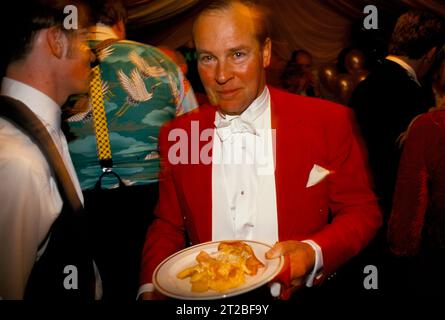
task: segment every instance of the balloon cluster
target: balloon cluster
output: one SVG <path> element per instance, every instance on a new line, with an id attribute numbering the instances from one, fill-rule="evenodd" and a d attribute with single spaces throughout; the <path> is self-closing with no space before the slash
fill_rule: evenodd
<path id="1" fill-rule="evenodd" d="M 326 91 L 334 97 L 334 99 L 343 104 L 347 104 L 350 97 L 353 91 L 358 84 L 366 78 L 369 72 L 365 68 L 365 56 L 359 49 L 351 49 L 345 56 L 343 61 L 339 61 L 345 65 L 341 68 L 339 68 L 334 63 L 327 64 L 321 67 L 319 71 L 319 77 L 321 84 Z M 343 69 L 345 70 L 338 70 Z"/>

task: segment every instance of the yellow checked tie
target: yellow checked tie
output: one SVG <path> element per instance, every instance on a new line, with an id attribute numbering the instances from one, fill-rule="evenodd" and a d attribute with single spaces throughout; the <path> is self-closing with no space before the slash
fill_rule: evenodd
<path id="1" fill-rule="evenodd" d="M 107 120 L 105 112 L 101 78 L 100 75 L 100 68 L 98 64 L 92 69 L 93 75 L 90 85 L 90 96 L 92 107 L 95 132 L 97 145 L 97 149 L 98 157 L 101 163 L 111 161 L 111 157 L 112 158 L 110 145 L 109 134 L 107 124 Z"/>

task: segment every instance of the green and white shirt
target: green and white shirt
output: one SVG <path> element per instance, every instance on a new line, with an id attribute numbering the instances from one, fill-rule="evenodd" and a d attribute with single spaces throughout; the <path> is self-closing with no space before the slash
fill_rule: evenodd
<path id="1" fill-rule="evenodd" d="M 176 64 L 161 51 L 149 45 L 120 39 L 104 49 L 98 57 L 100 64 L 105 110 L 107 117 L 113 163 L 113 171 L 117 173 L 127 185 L 137 185 L 146 184 L 157 181 L 159 169 L 158 134 L 161 126 L 175 117 L 196 108 L 197 104 L 192 88 Z M 68 118 L 70 132 L 76 137 L 69 144 L 69 149 L 81 186 L 83 190 L 93 188 L 102 172 L 97 156 L 96 141 L 90 103 L 85 103 L 82 111 Z M 92 33 L 93 39 L 90 43 L 92 47 L 101 41 L 116 37 L 110 28 L 103 26 L 96 26 Z M 112 188 L 117 182 L 114 178 L 104 179 L 102 185 Z"/>

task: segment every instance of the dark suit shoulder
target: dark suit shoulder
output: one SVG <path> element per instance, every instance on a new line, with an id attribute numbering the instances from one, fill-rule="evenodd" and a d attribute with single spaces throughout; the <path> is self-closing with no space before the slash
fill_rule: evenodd
<path id="1" fill-rule="evenodd" d="M 388 83 L 392 86 L 399 84 L 393 82 L 394 80 L 411 83 L 414 86 L 418 87 L 414 81 L 410 78 L 406 70 L 398 64 L 392 61 L 385 60 L 378 65 L 373 72 L 371 72 L 368 76 L 363 82 L 364 84 L 375 83 L 380 86 L 384 83 Z"/>
<path id="2" fill-rule="evenodd" d="M 410 78 L 406 70 L 396 63 L 388 60 L 384 60 L 368 75 L 366 79 L 360 82 L 352 94 L 349 105 L 355 109 L 361 108 L 369 104 L 374 109 L 388 109 L 387 105 L 393 105 L 396 103 L 402 103 L 417 104 L 422 96 L 422 92 L 420 86 Z"/>

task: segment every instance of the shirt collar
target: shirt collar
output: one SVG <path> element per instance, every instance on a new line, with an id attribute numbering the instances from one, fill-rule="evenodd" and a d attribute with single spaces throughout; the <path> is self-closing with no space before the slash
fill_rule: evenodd
<path id="1" fill-rule="evenodd" d="M 263 91 L 249 106 L 240 116 L 236 115 L 225 115 L 217 111 L 217 119 L 221 119 L 231 120 L 235 118 L 239 117 L 244 120 L 253 124 L 265 111 L 269 106 L 270 94 L 268 89 L 266 85 Z"/>
<path id="2" fill-rule="evenodd" d="M 389 60 L 394 62 L 401 66 L 402 68 L 406 70 L 411 79 L 416 82 L 419 86 L 421 86 L 420 82 L 418 80 L 416 73 L 413 68 L 404 61 L 396 56 L 392 55 L 388 55 L 385 60 Z"/>
<path id="3" fill-rule="evenodd" d="M 42 92 L 22 82 L 6 77 L 2 78 L 1 94 L 14 98 L 22 102 L 46 124 L 55 129 L 60 130 L 61 124 L 61 107 L 51 98 Z"/>
<path id="4" fill-rule="evenodd" d="M 118 37 L 112 29 L 112 28 L 106 25 L 99 23 L 94 26 L 93 26 L 88 29 L 89 33 L 88 36 L 89 40 L 94 40 L 101 41 L 109 39 L 118 39 Z"/>

